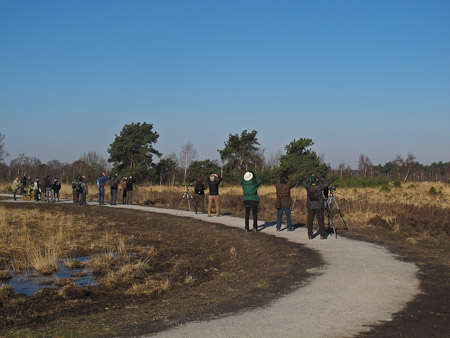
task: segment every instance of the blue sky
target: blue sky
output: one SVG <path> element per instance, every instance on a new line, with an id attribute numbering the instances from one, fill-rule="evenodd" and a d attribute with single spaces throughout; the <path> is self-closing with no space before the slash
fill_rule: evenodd
<path id="1" fill-rule="evenodd" d="M 125 124 L 135 122 L 151 122 L 160 136 L 156 148 L 165 155 L 174 152 L 178 154 L 182 145 L 191 142 L 197 150 L 199 159 L 216 159 L 230 133 L 255 130 L 267 158 L 281 150 L 292 140 L 304 137 L 313 139 L 313 149 L 335 168 L 342 162 L 356 168 L 360 153 L 368 156 L 374 164 L 384 163 L 399 155 L 414 154 L 419 162 L 450 161 L 450 18 L 450 1 L 381 0 L 375 1 L 149 1 L 14 1 L 0 0 L 0 132 L 6 136 L 7 163 L 22 153 L 46 161 L 54 159 L 71 162 L 93 149 L 107 158 L 107 149 Z"/>

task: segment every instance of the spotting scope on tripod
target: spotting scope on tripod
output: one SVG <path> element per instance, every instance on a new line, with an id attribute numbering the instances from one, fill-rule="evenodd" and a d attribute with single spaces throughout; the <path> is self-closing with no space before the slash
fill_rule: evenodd
<path id="1" fill-rule="evenodd" d="M 190 190 L 191 184 L 183 184 L 183 187 L 184 185 L 186 189 L 183 195 L 177 210 L 176 216 L 177 215 L 184 200 L 186 200 L 188 205 L 188 209 L 190 212 L 191 205 L 191 201 L 193 198 L 192 194 Z"/>
<path id="2" fill-rule="evenodd" d="M 349 230 L 346 222 L 337 202 L 335 197 L 335 193 L 336 187 L 329 187 L 328 190 L 328 195 L 326 201 L 326 206 L 328 214 L 328 227 L 330 227 L 330 224 L 337 239 L 337 231 L 335 227 L 334 221 L 333 208 L 333 203 L 336 208 L 344 224 L 344 228 L 347 232 Z"/>

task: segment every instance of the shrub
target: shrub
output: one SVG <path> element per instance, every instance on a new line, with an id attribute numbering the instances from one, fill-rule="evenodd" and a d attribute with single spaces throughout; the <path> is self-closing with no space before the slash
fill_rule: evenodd
<path id="1" fill-rule="evenodd" d="M 402 186 L 401 181 L 399 179 L 395 179 L 397 180 L 394 180 L 393 185 L 394 188 L 401 188 Z"/>
<path id="2" fill-rule="evenodd" d="M 410 185 L 406 188 L 411 189 L 416 189 L 416 186 L 413 184 Z"/>
<path id="3" fill-rule="evenodd" d="M 380 191 L 381 192 L 390 192 L 391 190 L 391 189 L 388 184 L 385 184 L 381 186 Z"/>
<path id="4" fill-rule="evenodd" d="M 431 187 L 428 192 L 429 195 L 437 195 L 438 193 L 434 186 L 431 186 Z"/>

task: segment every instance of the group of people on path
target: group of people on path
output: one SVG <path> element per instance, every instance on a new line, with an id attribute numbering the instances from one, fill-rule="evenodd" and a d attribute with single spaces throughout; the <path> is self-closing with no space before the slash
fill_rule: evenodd
<path id="1" fill-rule="evenodd" d="M 306 206 L 308 211 L 307 216 L 308 239 L 313 239 L 313 221 L 316 216 L 319 224 L 320 239 L 326 239 L 327 235 L 324 222 L 324 210 L 326 207 L 326 201 L 324 195 L 324 191 L 328 188 L 329 184 L 326 180 L 321 178 L 317 173 L 303 180 L 302 184 L 307 192 Z M 249 217 L 251 209 L 253 217 L 253 231 L 257 233 L 257 213 L 259 202 L 259 197 L 257 193 L 258 188 L 262 182 L 260 178 L 256 177 L 253 172 L 246 172 L 240 183 L 243 189 L 243 203 L 245 210 L 245 231 L 249 232 Z M 283 212 L 286 216 L 287 232 L 294 231 L 291 220 L 291 213 L 292 199 L 290 193 L 291 189 L 297 184 L 294 180 L 289 180 L 287 174 L 282 174 L 280 178 L 280 182 L 276 184 L 276 194 L 275 207 L 277 211 L 276 231 L 281 231 L 281 223 Z"/>
<path id="2" fill-rule="evenodd" d="M 110 191 L 110 205 L 116 205 L 117 203 L 119 186 L 122 190 L 122 204 L 132 204 L 133 192 L 133 185 L 135 182 L 134 178 L 131 176 L 119 178 L 117 173 L 116 173 L 107 177 L 105 173 L 101 173 L 97 179 L 96 182 L 99 197 L 98 201 L 99 205 L 105 205 L 105 185 L 107 181 L 109 181 Z M 72 185 L 73 203 L 83 205 L 87 205 L 86 196 L 89 194 L 85 176 L 79 176 L 72 181 Z"/>
<path id="3" fill-rule="evenodd" d="M 314 174 L 301 182 L 307 193 L 306 206 L 308 210 L 307 217 L 308 238 L 313 239 L 313 222 L 316 217 L 319 224 L 320 239 L 327 239 L 324 222 L 324 210 L 326 206 L 326 201 L 324 197 L 324 192 L 328 187 L 329 183 L 318 174 Z M 195 214 L 200 211 L 205 213 L 205 190 L 209 189 L 208 211 L 208 217 L 212 216 L 213 205 L 215 209 L 216 216 L 220 216 L 219 184 L 224 180 L 218 174 L 212 173 L 209 177 L 206 185 L 199 175 L 194 183 L 193 201 Z M 263 181 L 251 171 L 247 171 L 240 182 L 243 190 L 243 204 L 245 211 L 244 223 L 246 232 L 250 232 L 250 213 L 252 213 L 253 223 L 253 231 L 257 232 L 258 209 L 259 203 L 258 189 Z M 117 173 L 107 176 L 101 172 L 96 182 L 99 194 L 98 205 L 105 205 L 105 183 L 109 181 L 111 196 L 110 205 L 116 205 L 119 186 L 122 190 L 122 204 L 132 204 L 134 178 L 131 176 L 119 178 Z M 286 216 L 287 231 L 294 231 L 291 220 L 291 213 L 292 199 L 289 191 L 298 183 L 289 179 L 286 173 L 280 176 L 280 182 L 276 184 L 276 196 L 275 207 L 277 211 L 277 220 L 276 227 L 277 231 L 281 231 L 281 223 L 283 212 Z M 51 202 L 60 201 L 59 191 L 62 189 L 57 177 L 52 180 L 47 175 L 41 184 L 37 176 L 30 188 L 34 193 L 34 201 L 44 200 Z M 86 198 L 88 194 L 88 187 L 85 176 L 79 176 L 72 181 L 73 202 L 82 205 L 87 205 Z M 23 195 L 28 179 L 24 176 L 20 182 L 18 178 L 13 181 L 14 201 L 18 190 Z"/>
<path id="4" fill-rule="evenodd" d="M 327 239 L 324 222 L 324 210 L 326 207 L 326 201 L 324 196 L 324 192 L 330 184 L 318 174 L 314 174 L 303 180 L 302 184 L 307 192 L 306 206 L 308 210 L 307 218 L 308 238 L 313 239 L 313 221 L 316 216 L 319 226 L 320 239 Z M 259 203 L 258 188 L 262 184 L 262 180 L 251 171 L 247 171 L 244 175 L 240 182 L 243 190 L 243 204 L 245 211 L 244 226 L 245 232 L 250 232 L 250 213 L 252 213 L 253 223 L 253 231 L 258 232 L 257 216 Z M 214 204 L 216 211 L 216 216 L 220 216 L 219 184 L 222 182 L 222 178 L 216 174 L 211 174 L 207 182 L 207 187 L 203 182 L 199 175 L 194 183 L 194 192 L 193 196 L 194 208 L 195 214 L 200 210 L 204 213 L 204 208 L 205 190 L 209 188 L 208 211 L 208 217 L 211 217 Z M 290 194 L 291 190 L 297 184 L 294 180 L 289 180 L 288 175 L 284 173 L 280 178 L 280 182 L 276 184 L 276 196 L 275 207 L 277 211 L 277 217 L 276 230 L 281 232 L 281 223 L 283 212 L 286 216 L 287 231 L 294 231 L 291 220 L 291 213 L 292 199 Z"/>
<path id="5" fill-rule="evenodd" d="M 16 194 L 20 189 L 20 195 L 24 196 L 26 188 L 29 194 L 32 193 L 36 202 L 41 200 L 48 202 L 60 202 L 60 196 L 61 184 L 56 176 L 53 180 L 47 175 L 41 183 L 38 176 L 33 181 L 25 176 L 19 181 L 19 178 L 15 178 L 13 185 L 13 197 L 16 201 Z M 27 187 L 27 181 L 30 181 L 30 185 L 31 186 Z"/>

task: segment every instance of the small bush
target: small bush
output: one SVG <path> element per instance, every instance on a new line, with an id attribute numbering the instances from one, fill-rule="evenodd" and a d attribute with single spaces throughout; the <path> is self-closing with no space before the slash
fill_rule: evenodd
<path id="1" fill-rule="evenodd" d="M 381 186 L 380 191 L 381 192 L 390 192 L 391 190 L 391 189 L 388 184 L 385 184 Z"/>
<path id="2" fill-rule="evenodd" d="M 409 189 L 416 189 L 416 185 L 412 184 L 407 187 Z"/>
<path id="3" fill-rule="evenodd" d="M 397 180 L 394 180 L 393 185 L 394 188 L 401 188 L 402 186 L 401 181 L 399 179 L 395 179 Z"/>
<path id="4" fill-rule="evenodd" d="M 431 186 L 431 187 L 428 192 L 429 195 L 437 195 L 438 193 L 434 186 Z"/>

